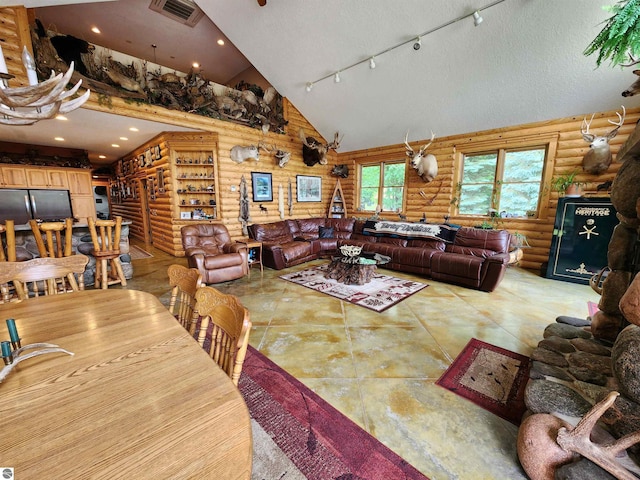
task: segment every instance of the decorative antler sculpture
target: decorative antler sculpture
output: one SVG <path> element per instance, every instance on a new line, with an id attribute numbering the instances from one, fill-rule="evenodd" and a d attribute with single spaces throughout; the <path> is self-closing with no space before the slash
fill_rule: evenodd
<path id="1" fill-rule="evenodd" d="M 590 439 L 591 432 L 598 420 L 615 401 L 619 393 L 612 390 L 606 398 L 594 406 L 572 430 L 562 427 L 558 430 L 557 442 L 564 450 L 578 453 L 587 458 L 620 480 L 631 480 L 638 479 L 635 475 L 622 466 L 616 456 L 640 441 L 640 431 L 630 433 L 608 444 L 597 444 Z"/>
<path id="2" fill-rule="evenodd" d="M 79 97 L 72 100 L 66 100 L 76 93 L 81 85 L 81 79 L 69 90 L 65 90 L 73 73 L 74 67 L 73 61 L 64 75 L 60 74 L 54 76 L 53 71 L 50 78 L 43 82 L 26 87 L 8 88 L 0 88 L 0 124 L 15 125 L 30 125 L 40 120 L 53 118 L 58 114 L 64 114 L 76 109 L 86 102 L 90 94 L 90 89 Z M 6 74 L 1 74 L 0 81 L 6 85 L 7 80 L 13 76 Z"/>
<path id="3" fill-rule="evenodd" d="M 2 341 L 0 344 L 2 355 L 5 365 L 0 372 L 0 384 L 15 367 L 19 363 L 30 358 L 49 353 L 64 353 L 70 355 L 75 354 L 59 347 L 58 345 L 46 343 L 38 343 L 21 346 L 21 340 L 18 334 L 14 319 L 7 319 L 6 321 L 11 341 Z M 39 349 L 41 350 L 24 353 L 25 351 Z"/>

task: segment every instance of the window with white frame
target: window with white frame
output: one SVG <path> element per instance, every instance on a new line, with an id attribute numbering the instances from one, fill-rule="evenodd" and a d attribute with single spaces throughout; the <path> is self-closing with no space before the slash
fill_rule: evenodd
<path id="1" fill-rule="evenodd" d="M 460 157 L 460 172 L 457 188 L 457 214 L 477 216 L 498 215 L 502 217 L 529 218 L 536 217 L 539 210 L 540 200 L 544 193 L 545 167 L 549 154 L 551 141 L 547 142 L 499 147 L 488 147 L 481 150 L 463 150 Z"/>
<path id="2" fill-rule="evenodd" d="M 375 211 L 379 205 L 382 211 L 404 211 L 404 204 L 405 180 L 406 164 L 404 161 L 392 161 L 372 164 L 361 164 L 359 173 L 360 177 L 359 208 L 363 211 Z"/>

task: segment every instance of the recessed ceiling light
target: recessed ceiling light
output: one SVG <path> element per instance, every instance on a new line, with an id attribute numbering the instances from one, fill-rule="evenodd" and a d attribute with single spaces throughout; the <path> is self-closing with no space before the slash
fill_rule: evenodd
<path id="1" fill-rule="evenodd" d="M 98 158 L 102 159 L 106 159 L 106 156 L 104 155 L 99 155 Z"/>
<path id="2" fill-rule="evenodd" d="M 118 138 L 123 141 L 127 141 L 128 139 L 129 138 L 123 136 Z"/>
<path id="3" fill-rule="evenodd" d="M 61 142 L 66 140 L 62 137 L 55 137 L 54 140 Z"/>
<path id="4" fill-rule="evenodd" d="M 138 132 L 139 130 L 138 128 L 134 127 L 130 127 L 129 130 L 133 132 Z"/>
<path id="5" fill-rule="evenodd" d="M 218 45 L 223 46 L 225 44 L 224 40 L 220 39 L 217 42 Z"/>
<path id="6" fill-rule="evenodd" d="M 119 148 L 121 146 L 117 144 L 112 144 L 111 146 L 115 148 Z"/>
<path id="7" fill-rule="evenodd" d="M 63 115 L 60 114 L 55 117 L 57 120 L 61 120 L 65 121 L 69 119 Z"/>
<path id="8" fill-rule="evenodd" d="M 95 26 L 91 28 L 91 30 L 93 33 L 100 34 L 101 32 L 99 28 Z"/>
<path id="9" fill-rule="evenodd" d="M 197 62 L 195 62 L 191 65 L 195 68 L 199 68 L 200 66 L 201 65 Z"/>

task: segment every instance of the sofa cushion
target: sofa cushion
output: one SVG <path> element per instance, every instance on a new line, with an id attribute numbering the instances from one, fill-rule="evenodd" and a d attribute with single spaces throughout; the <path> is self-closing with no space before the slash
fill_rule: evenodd
<path id="1" fill-rule="evenodd" d="M 377 243 L 386 244 L 397 246 L 405 247 L 407 244 L 407 240 L 402 238 L 382 237 L 378 237 Z"/>
<path id="2" fill-rule="evenodd" d="M 283 255 L 287 263 L 289 263 L 308 256 L 312 254 L 312 248 L 310 242 L 303 242 L 294 241 L 281 245 Z"/>
<path id="3" fill-rule="evenodd" d="M 350 238 L 352 234 L 354 228 L 355 222 L 355 218 L 343 218 L 339 219 L 327 219 L 325 226 L 333 227 L 334 231 L 334 238 Z"/>
<path id="4" fill-rule="evenodd" d="M 431 257 L 431 274 L 434 279 L 453 281 L 456 283 L 460 282 L 466 285 L 477 287 L 480 285 L 482 267 L 484 260 L 482 257 L 473 256 L 444 252 L 439 252 Z"/>
<path id="5" fill-rule="evenodd" d="M 238 253 L 231 253 L 229 254 L 223 254 L 212 256 L 205 256 L 204 261 L 204 267 L 208 270 L 212 270 L 230 267 L 244 264 L 243 263 L 243 257 Z"/>
<path id="6" fill-rule="evenodd" d="M 334 228 L 332 227 L 327 227 L 321 226 L 320 225 L 318 234 L 319 232 L 318 238 L 333 238 L 334 236 Z"/>
<path id="7" fill-rule="evenodd" d="M 293 236 L 290 231 L 288 224 L 284 221 L 265 224 L 254 224 L 249 226 L 249 231 L 253 239 L 263 242 L 278 243 L 285 243 L 293 241 Z"/>
<path id="8" fill-rule="evenodd" d="M 407 246 L 410 247 L 431 249 L 443 251 L 445 250 L 445 245 L 446 245 L 443 241 L 434 239 L 413 239 L 408 241 Z"/>
<path id="9" fill-rule="evenodd" d="M 461 227 L 457 232 L 453 245 L 464 247 L 469 247 L 485 249 L 500 253 L 504 253 L 508 252 L 510 243 L 510 233 L 505 230 L 495 230 L 481 229 L 469 227 Z"/>
<path id="10" fill-rule="evenodd" d="M 481 248 L 470 247 L 466 247 L 455 245 L 447 245 L 446 248 L 447 252 L 478 257 L 485 258 L 491 257 L 497 253 L 495 251 Z"/>
<path id="11" fill-rule="evenodd" d="M 310 218 L 308 219 L 297 219 L 296 221 L 298 225 L 299 233 L 300 236 L 305 236 L 311 235 L 315 237 L 313 238 L 318 238 L 318 232 L 320 226 L 325 226 L 325 218 Z"/>

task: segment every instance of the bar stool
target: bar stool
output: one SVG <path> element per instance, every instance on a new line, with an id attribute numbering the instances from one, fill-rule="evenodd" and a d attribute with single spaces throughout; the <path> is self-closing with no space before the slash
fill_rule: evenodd
<path id="1" fill-rule="evenodd" d="M 63 221 L 59 222 L 44 222 L 39 224 L 33 219 L 29 221 L 39 253 L 40 257 L 47 257 L 58 258 L 72 256 L 72 238 L 73 218 L 67 218 Z M 64 230 L 64 251 L 61 234 Z"/>
<path id="2" fill-rule="evenodd" d="M 0 224 L 0 262 L 16 262 L 16 249 L 15 226 L 14 220 L 6 220 L 4 225 Z M 0 304 L 5 303 L 11 300 L 12 294 L 11 288 L 7 282 L 0 284 Z"/>
<path id="3" fill-rule="evenodd" d="M 118 284 L 126 287 L 127 284 L 119 258 L 120 254 L 119 246 L 121 233 L 122 216 L 116 216 L 114 220 L 95 220 L 91 217 L 87 218 L 94 248 L 91 253 L 96 259 L 96 269 L 95 284 L 96 288 L 100 285 L 102 289 L 107 289 L 109 285 Z"/>

